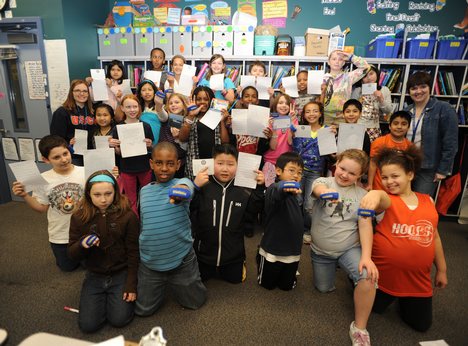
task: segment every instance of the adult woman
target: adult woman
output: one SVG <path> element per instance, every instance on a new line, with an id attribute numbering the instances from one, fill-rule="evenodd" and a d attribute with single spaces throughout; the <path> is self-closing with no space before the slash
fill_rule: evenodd
<path id="1" fill-rule="evenodd" d="M 53 114 L 50 129 L 51 134 L 59 135 L 65 139 L 69 145 L 73 145 L 75 142 L 75 129 L 86 130 L 88 133 L 88 149 L 92 149 L 92 135 L 94 128 L 94 117 L 92 103 L 89 97 L 89 91 L 88 84 L 83 80 L 72 80 L 69 91 L 66 99 L 62 106 L 57 109 Z M 72 154 L 73 164 L 83 165 L 83 160 L 81 155 Z"/>
<path id="2" fill-rule="evenodd" d="M 412 118 L 407 136 L 416 146 L 421 148 L 423 153 L 423 158 L 421 168 L 416 174 L 413 184 L 413 191 L 429 194 L 434 197 L 438 182 L 451 174 L 452 167 L 458 144 L 457 127 L 458 122 L 456 113 L 448 103 L 440 101 L 430 96 L 431 77 L 427 72 L 419 71 L 410 76 L 407 83 L 407 88 L 413 103 L 407 110 L 411 113 Z"/>

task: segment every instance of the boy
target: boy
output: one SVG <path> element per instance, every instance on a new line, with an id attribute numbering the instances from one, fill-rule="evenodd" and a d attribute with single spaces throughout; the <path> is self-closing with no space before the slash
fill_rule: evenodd
<path id="1" fill-rule="evenodd" d="M 213 277 L 218 277 L 231 283 L 239 283 L 245 280 L 245 260 L 244 231 L 246 218 L 252 214 L 256 215 L 263 208 L 264 194 L 264 177 L 262 171 L 257 170 L 257 189 L 253 190 L 233 185 L 237 167 L 237 151 L 231 144 L 216 145 L 213 151 L 214 165 L 214 176 L 209 177 L 206 169 L 200 171 L 195 180 L 198 190 L 191 204 L 191 218 L 193 226 L 194 245 L 198 260 L 201 277 L 203 281 Z"/>
<path id="2" fill-rule="evenodd" d="M 139 237 L 141 262 L 139 266 L 137 296 L 135 314 L 142 316 L 149 316 L 155 313 L 164 302 L 166 286 L 171 287 L 177 300 L 184 308 L 197 309 L 203 305 L 206 299 L 206 289 L 201 281 L 196 257 L 192 245 L 191 227 L 189 216 L 189 208 L 190 196 L 186 198 L 175 197 L 169 198 L 169 190 L 173 187 L 185 189 L 193 195 L 193 183 L 187 178 L 178 179 L 174 178 L 175 174 L 180 166 L 177 149 L 171 142 L 160 142 L 153 148 L 150 163 L 151 168 L 154 173 L 156 180 L 142 188 L 140 192 L 140 204 L 141 232 Z"/>
<path id="3" fill-rule="evenodd" d="M 344 103 L 343 108 L 343 116 L 346 123 L 356 124 L 361 116 L 362 110 L 362 103 L 355 99 L 350 99 Z M 362 150 L 364 150 L 368 156 L 370 153 L 371 143 L 370 138 L 366 130 L 364 133 L 364 140 Z"/>
<path id="4" fill-rule="evenodd" d="M 20 182 L 15 181 L 12 186 L 12 190 L 15 195 L 24 198 L 25 202 L 35 211 L 43 213 L 47 212 L 49 240 L 58 267 L 63 271 L 69 272 L 75 270 L 79 265 L 79 261 L 70 260 L 67 255 L 67 248 L 69 237 L 70 218 L 84 192 L 85 177 L 84 168 L 73 165 L 71 156 L 66 140 L 59 136 L 55 135 L 49 135 L 42 138 L 39 143 L 39 149 L 41 153 L 43 161 L 51 165 L 52 169 L 41 174 L 48 183 L 48 185 L 34 189 L 32 196 L 25 192 L 25 186 Z"/>
<path id="5" fill-rule="evenodd" d="M 391 148 L 401 150 L 406 150 L 411 145 L 411 141 L 406 138 L 406 136 L 411 120 L 411 115 L 406 111 L 398 111 L 390 116 L 389 125 L 390 133 L 384 136 L 377 138 L 371 145 L 371 150 L 370 154 L 371 160 L 368 175 L 368 190 L 385 190 L 382 184 L 380 173 L 377 164 L 373 158 L 378 154 L 381 149 L 386 148 Z"/>
<path id="6" fill-rule="evenodd" d="M 303 159 L 295 152 L 285 152 L 277 160 L 275 170 L 279 181 L 269 186 L 266 192 L 265 201 L 265 231 L 262 239 L 257 257 L 258 269 L 258 281 L 261 286 L 270 290 L 277 287 L 285 291 L 293 289 L 296 284 L 296 273 L 300 258 L 303 236 L 303 230 L 304 224 L 301 202 L 301 187 L 287 187 L 295 182 L 300 184 L 303 170 Z"/>

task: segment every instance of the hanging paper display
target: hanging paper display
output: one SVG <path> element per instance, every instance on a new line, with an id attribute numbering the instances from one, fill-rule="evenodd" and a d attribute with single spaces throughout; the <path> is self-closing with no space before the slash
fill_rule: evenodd
<path id="1" fill-rule="evenodd" d="M 286 28 L 286 19 L 288 15 L 287 10 L 287 0 L 264 0 L 262 4 L 263 14 L 263 25 L 272 25 L 279 28 Z"/>
<path id="2" fill-rule="evenodd" d="M 257 16 L 256 11 L 256 0 L 238 0 L 238 11 L 241 12 L 249 14 L 255 17 Z"/>
<path id="3" fill-rule="evenodd" d="M 161 24 L 165 24 L 167 23 L 168 13 L 168 9 L 165 7 L 156 7 L 153 9 L 154 13 L 154 18 Z"/>
<path id="4" fill-rule="evenodd" d="M 215 1 L 210 5 L 211 11 L 211 22 L 218 25 L 230 25 L 231 23 L 231 7 L 224 1 Z"/>

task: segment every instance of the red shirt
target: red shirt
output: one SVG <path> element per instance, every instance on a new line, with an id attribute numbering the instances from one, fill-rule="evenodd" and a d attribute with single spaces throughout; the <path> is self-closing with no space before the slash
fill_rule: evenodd
<path id="1" fill-rule="evenodd" d="M 431 270 L 435 255 L 434 238 L 438 222 L 438 215 L 434 205 L 429 195 L 417 193 L 418 205 L 415 210 L 410 210 L 400 196 L 390 195 L 391 205 L 385 212 L 383 219 L 377 226 L 373 241 L 372 259 L 379 270 L 379 289 L 388 294 L 399 297 L 432 297 Z"/>

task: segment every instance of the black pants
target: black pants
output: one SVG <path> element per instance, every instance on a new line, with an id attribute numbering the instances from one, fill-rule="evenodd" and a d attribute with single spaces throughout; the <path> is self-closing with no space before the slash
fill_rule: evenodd
<path id="1" fill-rule="evenodd" d="M 278 262 L 270 262 L 265 259 L 261 254 L 257 254 L 258 274 L 258 281 L 261 286 L 267 289 L 271 290 L 277 287 L 283 290 L 287 291 L 293 289 L 296 285 L 296 274 L 298 267 L 299 262 L 288 263 Z"/>
<path id="2" fill-rule="evenodd" d="M 388 306 L 392 304 L 396 300 L 398 300 L 399 306 L 399 313 L 403 321 L 417 331 L 424 332 L 428 330 L 432 323 L 432 297 L 396 297 L 378 290 L 377 289 L 376 296 L 372 310 L 377 313 L 383 313 Z"/>
<path id="3" fill-rule="evenodd" d="M 210 265 L 202 262 L 198 261 L 198 264 L 202 281 L 205 281 L 211 278 L 219 278 L 228 282 L 233 283 L 241 283 L 243 278 L 243 269 L 244 261 L 229 264 L 221 266 Z"/>

